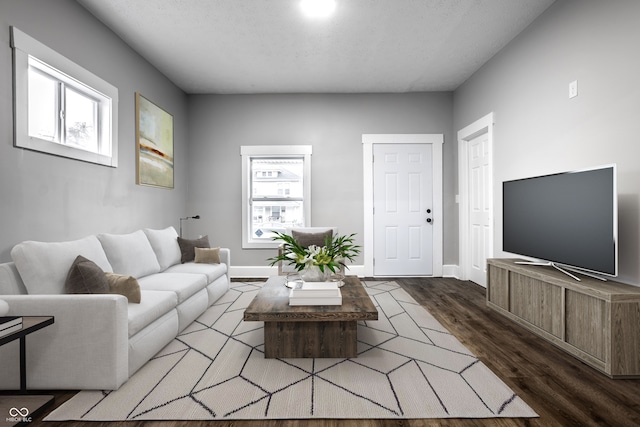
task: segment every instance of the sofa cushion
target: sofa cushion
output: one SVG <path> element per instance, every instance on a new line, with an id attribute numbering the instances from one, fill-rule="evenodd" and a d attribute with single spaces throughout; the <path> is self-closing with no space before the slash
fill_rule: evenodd
<path id="1" fill-rule="evenodd" d="M 98 237 L 111 264 L 114 273 L 133 276 L 137 278 L 156 273 L 160 271 L 160 266 L 152 247 L 143 230 L 139 230 L 129 234 L 100 234 Z"/>
<path id="2" fill-rule="evenodd" d="M 123 295 L 127 298 L 129 303 L 135 303 L 137 304 L 141 302 L 141 292 L 139 284 L 136 278 L 132 276 L 121 275 L 114 273 L 105 273 L 105 276 L 108 283 L 109 293 Z"/>
<path id="3" fill-rule="evenodd" d="M 177 296 L 178 305 L 196 293 L 200 290 L 205 288 L 208 283 L 206 276 L 201 274 L 172 273 L 166 272 L 142 277 L 138 281 L 142 290 L 173 291 Z"/>
<path id="4" fill-rule="evenodd" d="M 227 264 L 210 264 L 189 262 L 187 263 L 174 265 L 166 270 L 165 273 L 182 273 L 201 274 L 207 276 L 207 282 L 211 283 L 220 277 L 227 273 Z"/>
<path id="5" fill-rule="evenodd" d="M 220 247 L 214 248 L 194 248 L 195 254 L 194 262 L 199 263 L 220 264 Z"/>
<path id="6" fill-rule="evenodd" d="M 14 295 L 27 294 L 27 290 L 14 262 L 0 263 L 0 295 Z"/>
<path id="7" fill-rule="evenodd" d="M 161 230 L 149 229 L 143 229 L 153 249 L 159 263 L 161 271 L 173 265 L 181 263 L 181 254 L 180 247 L 177 240 L 178 234 L 172 226 Z"/>
<path id="8" fill-rule="evenodd" d="M 178 243 L 181 251 L 181 262 L 183 263 L 187 262 L 194 261 L 195 257 L 195 248 L 209 248 L 210 246 L 208 236 L 204 236 L 198 239 L 184 239 L 180 237 L 177 238 Z"/>
<path id="9" fill-rule="evenodd" d="M 128 336 L 131 337 L 167 313 L 174 309 L 177 305 L 177 296 L 175 292 L 148 290 L 141 290 L 141 300 L 140 304 L 129 304 L 127 313 L 128 317 Z"/>
<path id="10" fill-rule="evenodd" d="M 25 241 L 15 246 L 11 251 L 11 255 L 20 275 L 29 294 L 63 294 L 65 283 L 70 267 L 77 256 L 81 255 L 97 264 L 104 271 L 113 271 L 110 263 L 99 240 L 94 236 L 89 236 L 79 240 L 64 242 L 47 242 Z"/>
<path id="11" fill-rule="evenodd" d="M 109 293 L 109 284 L 103 270 L 96 264 L 92 261 L 80 255 L 78 255 L 72 264 L 65 282 L 65 293 L 72 294 L 100 294 Z"/>

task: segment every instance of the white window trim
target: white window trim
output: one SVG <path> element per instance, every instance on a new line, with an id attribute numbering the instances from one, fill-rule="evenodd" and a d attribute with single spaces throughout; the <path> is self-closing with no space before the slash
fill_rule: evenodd
<path id="1" fill-rule="evenodd" d="M 16 147 L 29 149 L 55 155 L 113 167 L 117 167 L 118 151 L 117 137 L 118 99 L 118 89 L 94 74 L 73 62 L 15 27 L 11 27 L 11 44 L 14 54 L 14 104 L 15 118 L 14 143 Z M 66 145 L 59 144 L 38 138 L 29 136 L 28 115 L 28 82 L 29 56 L 36 58 L 66 75 L 71 79 L 91 88 L 111 99 L 110 108 L 104 109 L 111 126 L 104 126 L 101 137 L 110 141 L 110 155 L 101 154 Z"/>
<path id="2" fill-rule="evenodd" d="M 250 164 L 251 158 L 262 157 L 304 157 L 304 181 L 303 185 L 304 199 L 303 203 L 304 207 L 304 218 L 306 227 L 311 224 L 311 162 L 312 146 L 308 145 L 279 145 L 275 146 L 241 146 L 242 168 L 242 247 L 247 249 L 256 248 L 277 248 L 280 243 L 276 241 L 271 241 L 265 242 L 252 239 L 250 235 L 252 216 L 250 208 L 251 198 L 249 187 L 251 180 L 251 171 Z"/>

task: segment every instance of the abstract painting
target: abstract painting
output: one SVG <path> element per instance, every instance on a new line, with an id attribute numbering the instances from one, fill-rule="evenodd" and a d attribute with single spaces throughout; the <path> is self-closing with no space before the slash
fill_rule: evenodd
<path id="1" fill-rule="evenodd" d="M 144 97 L 140 93 L 136 93 L 136 130 L 137 184 L 165 188 L 174 188 L 173 129 L 173 116 Z"/>

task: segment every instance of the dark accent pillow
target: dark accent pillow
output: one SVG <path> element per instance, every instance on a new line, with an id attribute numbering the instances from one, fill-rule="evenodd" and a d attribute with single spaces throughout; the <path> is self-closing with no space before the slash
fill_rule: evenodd
<path id="1" fill-rule="evenodd" d="M 122 275 L 108 272 L 103 274 L 105 274 L 109 287 L 109 292 L 112 294 L 117 294 L 124 295 L 130 303 L 141 303 L 141 292 L 139 284 L 136 278 L 132 276 Z"/>
<path id="2" fill-rule="evenodd" d="M 312 245 L 321 246 L 319 247 L 325 246 L 325 240 L 327 236 L 331 240 L 333 236 L 333 229 L 326 230 L 328 231 L 314 233 L 292 230 L 292 236 L 302 247 L 306 248 Z"/>
<path id="3" fill-rule="evenodd" d="M 198 239 L 189 240 L 178 237 L 177 238 L 181 253 L 181 263 L 189 262 L 194 261 L 195 257 L 195 248 L 209 248 L 210 246 L 208 236 L 204 236 Z"/>
<path id="4" fill-rule="evenodd" d="M 102 269 L 92 261 L 84 257 L 79 255 L 73 262 L 66 279 L 65 284 L 65 292 L 69 294 L 86 294 L 109 293 L 109 284 Z"/>

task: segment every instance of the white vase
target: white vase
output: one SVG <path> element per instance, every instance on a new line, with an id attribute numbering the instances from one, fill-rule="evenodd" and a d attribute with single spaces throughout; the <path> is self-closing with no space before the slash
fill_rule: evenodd
<path id="1" fill-rule="evenodd" d="M 328 281 L 330 278 L 332 273 L 330 269 L 326 267 L 324 268 L 324 272 L 321 271 L 319 267 L 315 265 L 313 265 L 306 267 L 301 272 L 301 276 L 304 281 L 311 282 L 319 282 Z"/>

